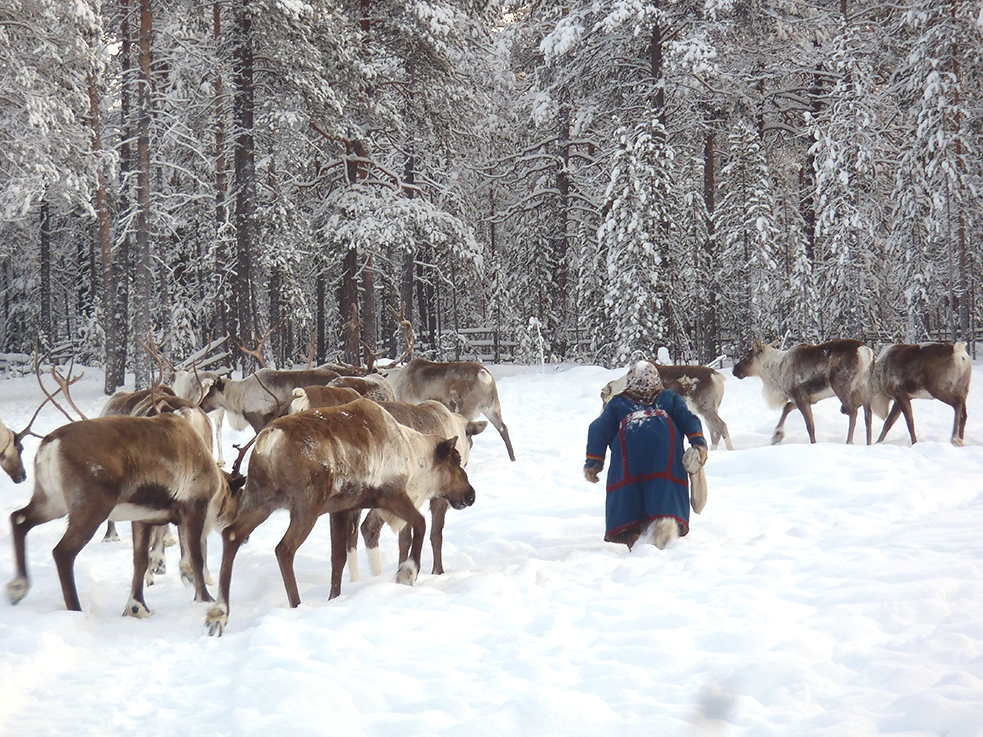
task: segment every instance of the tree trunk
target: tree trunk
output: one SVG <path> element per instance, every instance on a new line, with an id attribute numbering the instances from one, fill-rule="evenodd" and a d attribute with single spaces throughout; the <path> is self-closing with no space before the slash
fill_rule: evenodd
<path id="1" fill-rule="evenodd" d="M 46 196 L 41 202 L 40 211 L 40 231 L 39 235 L 40 259 L 40 321 L 39 325 L 42 338 L 45 345 L 50 348 L 54 342 L 51 306 L 52 301 L 51 282 L 51 241 L 50 210 L 48 201 Z"/>
<path id="2" fill-rule="evenodd" d="M 117 287 L 112 255 L 112 242 L 107 198 L 105 166 L 101 160 L 101 135 L 99 87 L 94 76 L 89 76 L 90 123 L 92 130 L 92 151 L 97 160 L 98 172 L 94 207 L 96 214 L 96 238 L 99 250 L 102 279 L 101 300 L 103 319 L 105 367 L 104 382 L 104 390 L 107 395 L 112 394 L 119 386 L 115 381 L 115 377 L 110 369 L 118 361 L 119 339 L 116 315 L 116 291 Z M 93 284 L 97 280 L 93 272 Z"/>
<path id="3" fill-rule="evenodd" d="M 233 332 L 236 338 L 245 345 L 254 343 L 257 333 L 252 264 L 254 260 L 254 222 L 256 190 L 255 173 L 255 156 L 253 132 L 254 118 L 254 70 L 251 31 L 251 15 L 244 2 L 237 10 L 238 42 L 235 58 L 235 93 L 234 112 L 237 132 L 234 156 L 236 204 L 235 218 L 236 228 L 236 263 L 233 296 L 235 306 Z"/>
<path id="4" fill-rule="evenodd" d="M 375 288 L 375 269 L 374 258 L 370 255 L 367 263 L 362 272 L 363 304 L 362 317 L 362 341 L 374 351 L 378 349 L 377 312 L 377 304 Z M 366 366 L 370 357 L 366 356 Z"/>
<path id="5" fill-rule="evenodd" d="M 703 194 L 707 217 L 706 227 L 707 239 L 704 247 L 706 262 L 710 264 L 713 272 L 715 260 L 715 227 L 714 223 L 715 201 L 715 134 L 712 126 L 707 132 L 705 139 L 703 169 L 704 190 Z M 708 362 L 719 356 L 720 342 L 717 314 L 717 294 L 714 288 L 707 289 L 703 325 L 703 362 Z M 712 283 L 705 286 L 712 287 Z"/>
<path id="6" fill-rule="evenodd" d="M 135 288 L 137 299 L 137 306 L 135 318 L 135 332 L 138 340 L 147 340 L 152 328 L 153 285 L 151 271 L 150 204 L 150 189 L 151 171 L 149 145 L 151 93 L 151 51 L 152 17 L 151 0 L 140 0 L 139 64 L 137 142 L 138 155 L 137 216 L 137 244 Z M 136 389 L 147 388 L 151 381 L 150 357 L 144 351 L 137 351 L 134 364 Z"/>

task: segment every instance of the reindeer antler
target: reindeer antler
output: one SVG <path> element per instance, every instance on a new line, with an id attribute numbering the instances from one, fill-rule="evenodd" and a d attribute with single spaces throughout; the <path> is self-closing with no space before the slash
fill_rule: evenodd
<path id="1" fill-rule="evenodd" d="M 265 343 L 274 332 L 280 327 L 284 320 L 281 320 L 265 334 L 263 338 L 259 340 L 256 349 L 252 350 L 248 349 L 240 343 L 236 343 L 243 352 L 256 358 L 262 368 L 266 368 L 267 366 L 265 360 L 262 355 L 262 349 Z"/>
<path id="2" fill-rule="evenodd" d="M 389 311 L 394 320 L 401 328 L 403 333 L 404 347 L 404 353 L 395 361 L 394 365 L 407 361 L 411 358 L 415 343 L 415 334 L 411 322 L 404 317 L 406 307 L 406 303 L 401 303 L 401 308 L 398 315 L 391 305 L 386 305 Z"/>
<path id="3" fill-rule="evenodd" d="M 47 398 L 38 409 L 28 426 L 22 433 L 26 434 L 43 406 L 49 401 L 71 422 L 76 421 L 54 398 L 60 391 L 64 394 L 71 407 L 76 411 L 83 420 L 88 418 L 78 408 L 72 399 L 68 390 L 69 386 L 77 382 L 84 376 L 84 371 L 76 377 L 71 379 L 66 379 L 58 373 L 53 362 L 51 369 L 52 375 L 59 387 L 53 394 L 45 387 L 40 370 L 40 352 L 36 343 L 35 350 L 35 373 L 42 391 Z M 69 366 L 68 374 L 70 378 L 74 365 L 74 356 Z"/>
<path id="4" fill-rule="evenodd" d="M 258 435 L 254 435 L 246 444 L 241 446 L 237 444 L 232 445 L 239 451 L 237 457 L 233 464 L 231 471 L 231 476 L 236 477 L 241 476 L 240 469 L 243 460 L 247 451 L 255 441 Z"/>
<path id="5" fill-rule="evenodd" d="M 376 351 L 361 339 L 358 340 L 365 350 L 366 354 L 366 374 L 374 372 L 374 363 L 377 359 L 385 354 L 385 350 L 376 352 Z"/>

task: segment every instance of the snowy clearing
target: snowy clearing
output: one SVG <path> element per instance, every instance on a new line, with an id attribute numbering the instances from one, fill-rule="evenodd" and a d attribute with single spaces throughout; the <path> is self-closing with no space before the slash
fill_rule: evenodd
<path id="1" fill-rule="evenodd" d="M 847 423 L 835 399 L 815 406 L 818 445 L 809 445 L 800 414 L 790 416 L 783 445 L 768 445 L 779 413 L 766 409 L 759 379 L 728 379 L 721 409 L 737 450 L 712 450 L 707 468 L 710 500 L 688 535 L 664 552 L 643 544 L 633 551 L 603 542 L 603 486 L 585 483 L 581 471 L 588 423 L 600 412 L 600 387 L 623 372 L 566 365 L 542 368 L 492 367 L 518 460 L 513 464 L 493 427 L 476 438 L 468 471 L 479 498 L 472 508 L 447 514 L 443 576 L 431 576 L 429 542 L 424 546 L 424 569 L 415 588 L 395 585 L 396 537 L 383 534 L 384 576 L 371 578 L 363 549 L 360 582 L 344 581 L 341 597 L 330 602 L 329 524 L 322 518 L 294 563 L 303 604 L 289 609 L 273 550 L 287 526 L 283 511 L 258 528 L 236 559 L 228 630 L 220 640 L 205 636 L 205 605 L 196 604 L 177 574 L 177 549 L 169 549 L 169 572 L 145 593 L 154 617 L 141 621 L 119 616 L 128 597 L 132 561 L 127 524 L 120 543 L 100 543 L 101 530 L 79 556 L 75 570 L 84 613 L 66 612 L 50 551 L 65 528 L 62 520 L 34 529 L 27 537 L 32 589 L 17 607 L 0 601 L 0 734 L 268 735 L 290 729 L 294 734 L 498 736 L 524 735 L 844 735 L 983 735 L 983 367 L 974 365 L 965 448 L 951 447 L 952 409 L 936 401 L 913 402 L 920 443 L 911 448 L 902 421 L 880 447 L 843 446 Z M 34 377 L 0 381 L 0 417 L 16 431 L 25 426 L 41 397 Z M 91 417 L 103 404 L 101 372 L 88 369 L 71 394 Z M 27 502 L 34 481 L 31 469 L 24 485 L 0 477 L 4 516 Z M 9 521 L 0 526 L 3 583 L 13 575 Z M 64 420 L 47 407 L 34 425 L 42 435 Z M 221 556 L 220 537 L 211 535 L 208 565 L 217 577 Z M 252 434 L 226 431 L 225 457 Z M 26 460 L 32 460 L 38 440 L 27 439 Z"/>

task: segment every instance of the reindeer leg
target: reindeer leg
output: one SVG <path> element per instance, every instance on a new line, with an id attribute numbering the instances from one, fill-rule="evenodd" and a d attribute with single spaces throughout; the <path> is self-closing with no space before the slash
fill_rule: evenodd
<path id="1" fill-rule="evenodd" d="M 373 509 L 369 511 L 364 521 L 361 526 L 361 531 L 366 547 L 370 565 L 370 571 L 372 576 L 377 576 L 381 574 L 383 570 L 379 548 L 379 542 L 382 529 L 385 523 L 377 511 Z"/>
<path id="2" fill-rule="evenodd" d="M 194 600 L 198 602 L 213 602 L 214 600 L 207 590 L 204 580 L 204 556 L 202 548 L 202 544 L 208 500 L 201 500 L 194 503 L 188 508 L 181 510 L 179 521 L 179 535 L 188 549 L 195 588 L 195 595 Z"/>
<path id="3" fill-rule="evenodd" d="M 330 513 L 331 555 L 331 588 L 329 594 L 329 600 L 340 596 L 342 576 L 347 555 L 347 551 L 352 523 L 351 518 L 353 510 L 345 510 Z"/>
<path id="4" fill-rule="evenodd" d="M 711 437 L 714 450 L 718 447 L 720 438 L 723 439 L 728 450 L 733 450 L 733 446 L 731 441 L 726 423 L 722 420 L 716 412 L 708 411 L 704 416 L 711 433 Z"/>
<path id="5" fill-rule="evenodd" d="M 963 445 L 963 439 L 966 417 L 966 408 L 965 401 L 958 400 L 953 404 L 954 414 L 954 423 L 951 441 L 953 445 L 958 447 Z"/>
<path id="6" fill-rule="evenodd" d="M 396 582 L 411 585 L 415 583 L 420 568 L 423 540 L 426 533 L 426 520 L 415 507 L 409 497 L 404 494 L 399 494 L 385 500 L 387 510 L 404 520 L 412 529 L 412 542 L 409 559 L 401 563 L 397 572 Z"/>
<path id="7" fill-rule="evenodd" d="M 26 558 L 26 535 L 33 528 L 56 517 L 49 514 L 43 509 L 39 509 L 32 500 L 25 507 L 14 512 L 10 516 L 16 568 L 16 575 L 6 586 L 7 595 L 11 604 L 16 604 L 25 597 L 30 587 Z"/>
<path id="8" fill-rule="evenodd" d="M 162 575 L 166 573 L 166 557 L 164 551 L 164 536 L 163 532 L 165 527 L 161 525 L 153 526 L 150 539 L 149 563 L 145 578 L 145 582 L 148 587 L 154 584 L 154 576 L 158 574 Z M 134 530 L 134 541 L 136 533 Z M 140 524 L 136 522 L 132 524 Z"/>
<path id="9" fill-rule="evenodd" d="M 782 414 L 773 434 L 772 441 L 773 445 L 781 442 L 784 437 L 784 424 L 788 415 L 796 408 L 795 402 L 790 401 L 784 406 Z"/>
<path id="10" fill-rule="evenodd" d="M 901 410 L 904 416 L 909 433 L 912 445 L 914 445 L 917 441 L 914 426 L 912 410 L 910 400 L 906 395 L 898 396 L 897 403 L 901 405 Z"/>
<path id="11" fill-rule="evenodd" d="M 209 609 L 206 618 L 206 626 L 210 636 L 221 636 L 227 624 L 229 609 L 229 601 L 231 578 L 234 560 L 239 548 L 246 540 L 254 529 L 269 517 L 274 509 L 265 507 L 255 510 L 242 511 L 234 523 L 223 530 L 223 554 L 220 572 L 218 598 L 214 606 Z"/>
<path id="12" fill-rule="evenodd" d="M 807 398 L 801 398 L 795 397 L 795 404 L 803 416 L 811 444 L 816 444 L 814 420 L 810 403 Z"/>
<path id="13" fill-rule="evenodd" d="M 347 562 L 350 578 L 350 582 L 355 582 L 359 581 L 360 577 L 357 549 L 359 528 L 359 523 L 361 515 L 361 509 L 352 510 L 351 525 L 348 536 L 347 551 Z"/>
<path id="14" fill-rule="evenodd" d="M 110 519 L 107 523 L 106 531 L 104 536 L 102 542 L 116 542 L 120 539 L 116 529 L 115 523 Z"/>
<path id="15" fill-rule="evenodd" d="M 442 559 L 442 533 L 445 521 L 446 514 L 449 504 L 445 499 L 432 498 L 430 503 L 431 517 L 431 531 L 430 538 L 433 555 L 433 566 L 432 573 L 436 575 L 444 574 Z"/>
<path id="16" fill-rule="evenodd" d="M 290 606 L 295 609 L 301 602 L 297 586 L 294 569 L 294 560 L 297 549 L 307 539 L 317 520 L 318 515 L 308 511 L 291 510 L 290 521 L 286 532 L 280 542 L 276 545 L 275 551 Z M 344 551 L 347 556 L 347 542 L 350 536 L 350 529 L 351 523 L 348 519 L 348 528 L 342 531 L 345 536 L 346 545 Z M 332 541 L 334 536 L 334 532 L 332 527 Z"/>
<path id="17" fill-rule="evenodd" d="M 75 611 L 81 611 L 81 607 L 78 597 L 74 575 L 74 561 L 80 551 L 91 539 L 100 525 L 108 516 L 111 507 L 101 514 L 95 512 L 73 518 L 69 515 L 69 522 L 67 530 L 52 552 L 60 580 L 67 609 Z"/>
<path id="18" fill-rule="evenodd" d="M 150 559 L 149 551 L 151 537 L 156 535 L 161 526 L 152 526 L 144 522 L 134 521 L 131 524 L 133 540 L 133 578 L 131 586 L 131 594 L 122 615 L 140 618 L 149 617 L 152 613 L 145 603 L 143 590 L 144 584 L 144 577 L 149 574 L 148 568 Z"/>
<path id="19" fill-rule="evenodd" d="M 510 439 L 509 432 L 502 418 L 500 411 L 492 409 L 484 413 L 499 433 L 505 443 L 510 459 L 513 463 L 516 459 Z"/>
<path id="20" fill-rule="evenodd" d="M 877 441 L 878 443 L 883 442 L 893 425 L 901 414 L 901 406 L 896 399 L 885 421 Z"/>
<path id="21" fill-rule="evenodd" d="M 190 550 L 184 535 L 179 528 L 178 533 L 179 550 L 181 555 L 179 565 L 182 583 L 186 585 L 194 585 L 194 573 Z M 202 570 L 203 579 L 206 586 L 215 584 L 208 568 L 207 561 L 207 533 L 203 532 L 201 543 L 202 557 L 203 559 Z"/>
<path id="22" fill-rule="evenodd" d="M 866 435 L 866 443 L 869 447 L 871 443 L 872 437 L 872 411 L 869 401 L 863 405 L 865 421 Z"/>
<path id="23" fill-rule="evenodd" d="M 858 408 L 854 407 L 846 412 L 849 418 L 848 432 L 847 435 L 846 444 L 853 444 L 853 440 L 857 421 Z M 844 409 L 846 409 L 844 404 Z"/>

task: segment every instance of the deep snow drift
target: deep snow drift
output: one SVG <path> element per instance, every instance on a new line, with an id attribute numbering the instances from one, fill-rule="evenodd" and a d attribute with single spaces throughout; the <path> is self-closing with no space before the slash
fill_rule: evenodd
<path id="1" fill-rule="evenodd" d="M 120 525 L 123 542 L 101 544 L 101 530 L 80 555 L 75 568 L 84 613 L 66 612 L 50 552 L 64 530 L 64 521 L 50 522 L 27 536 L 32 589 L 17 607 L 0 601 L 0 735 L 444 735 L 460 737 L 682 735 L 981 735 L 983 722 L 983 369 L 975 365 L 965 448 L 949 445 L 953 411 L 936 401 L 914 402 L 919 443 L 910 448 L 902 421 L 881 447 L 843 446 L 847 423 L 835 399 L 816 405 L 818 445 L 809 446 L 801 416 L 791 415 L 783 445 L 768 445 L 778 413 L 766 408 L 759 379 L 728 379 L 721 411 L 737 450 L 712 450 L 707 468 L 710 500 L 688 535 L 664 552 L 643 544 L 633 551 L 603 542 L 603 486 L 585 483 L 581 471 L 588 423 L 600 412 L 600 387 L 623 372 L 566 366 L 540 368 L 494 367 L 518 462 L 511 463 L 494 428 L 476 438 L 468 471 L 479 498 L 471 509 L 448 513 L 444 550 L 445 576 L 431 576 L 429 544 L 424 547 L 424 570 L 415 588 L 395 584 L 396 537 L 383 533 L 384 576 L 371 579 L 363 550 L 360 582 L 344 581 L 342 597 L 327 602 L 330 578 L 328 521 L 322 519 L 296 557 L 302 605 L 289 610 L 273 550 L 287 524 L 282 511 L 258 528 L 236 559 L 228 630 L 220 640 L 204 635 L 206 605 L 196 604 L 177 574 L 177 551 L 169 549 L 169 570 L 145 595 L 155 616 L 143 621 L 121 616 L 132 574 L 128 524 Z M 24 427 L 42 396 L 32 377 L 0 381 L 0 416 L 15 430 Z M 21 485 L 0 477 L 0 584 L 14 575 L 8 515 L 29 499 L 34 478 Z M 88 369 L 71 393 L 92 417 L 103 404 L 101 373 Z M 47 407 L 34 425 L 42 435 L 65 420 Z M 208 565 L 218 575 L 222 543 L 212 534 Z M 226 432 L 226 458 L 251 434 Z M 32 460 L 38 440 L 27 439 L 26 457 Z"/>

